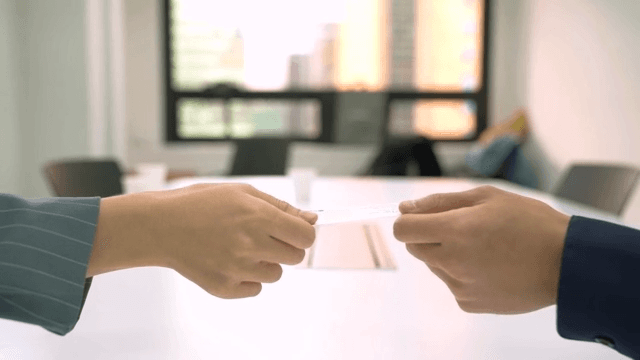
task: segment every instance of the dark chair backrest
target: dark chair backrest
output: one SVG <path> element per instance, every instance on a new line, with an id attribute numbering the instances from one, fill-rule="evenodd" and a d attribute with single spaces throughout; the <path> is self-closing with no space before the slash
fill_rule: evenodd
<path id="1" fill-rule="evenodd" d="M 363 175 L 370 176 L 405 176 L 409 175 L 408 170 L 409 165 L 412 161 L 418 165 L 420 176 L 428 176 L 435 177 L 442 176 L 442 172 L 437 157 L 433 151 L 432 142 L 425 138 L 420 137 L 412 139 L 395 142 L 387 141 Z"/>
<path id="2" fill-rule="evenodd" d="M 121 179 L 122 173 L 118 164 L 115 160 L 87 160 L 81 159 L 75 160 L 50 162 L 44 166 L 43 171 L 52 188 L 55 195 L 59 197 L 91 197 L 95 196 L 106 197 L 123 194 L 123 189 Z"/>
<path id="3" fill-rule="evenodd" d="M 573 164 L 565 175 L 554 192 L 555 196 L 577 202 L 617 215 L 621 215 L 629 198 L 637 184 L 640 174 L 640 170 L 627 166 L 603 164 Z"/>
<path id="4" fill-rule="evenodd" d="M 237 150 L 234 159 L 230 176 L 236 176 L 265 175 L 285 175 L 288 157 L 290 140 L 286 139 L 274 138 L 272 139 L 245 139 L 237 141 Z"/>

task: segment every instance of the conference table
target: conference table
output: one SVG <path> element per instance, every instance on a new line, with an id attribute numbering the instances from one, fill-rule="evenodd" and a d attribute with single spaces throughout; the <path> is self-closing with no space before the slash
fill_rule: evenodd
<path id="1" fill-rule="evenodd" d="M 556 306 L 521 315 L 468 314 L 461 310 L 446 285 L 421 262 L 410 255 L 404 245 L 393 238 L 393 216 L 368 220 L 377 227 L 392 261 L 390 268 L 381 268 L 284 266 L 284 274 L 279 282 L 265 285 L 257 297 L 233 300 L 215 298 L 168 268 L 136 268 L 104 274 L 95 278 L 80 319 L 75 329 L 63 338 L 35 326 L 0 320 L 0 359 L 49 359 L 332 359 L 389 359 L 393 360 L 430 359 L 627 359 L 603 345 L 565 340 L 556 333 Z M 318 177 L 312 181 L 310 203 L 297 205 L 294 185 L 289 177 L 271 177 L 208 178 L 198 177 L 172 181 L 166 188 L 173 189 L 200 183 L 234 182 L 251 184 L 260 190 L 306 209 L 339 209 L 395 203 L 436 193 L 462 191 L 486 184 L 538 199 L 567 214 L 589 216 L 620 223 L 615 217 L 581 205 L 555 199 L 548 194 L 524 188 L 499 180 L 440 178 L 390 178 Z M 335 245 L 332 251 L 338 256 L 342 248 Z M 319 236 L 314 246 L 322 246 Z"/>

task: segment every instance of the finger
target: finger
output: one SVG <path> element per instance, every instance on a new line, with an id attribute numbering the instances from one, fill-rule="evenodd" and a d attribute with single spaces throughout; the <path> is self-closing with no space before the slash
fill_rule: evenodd
<path id="1" fill-rule="evenodd" d="M 311 247 L 315 241 L 316 233 L 315 229 L 311 224 L 306 221 L 279 210 L 268 204 L 264 204 L 268 206 L 266 210 L 271 221 L 267 225 L 266 230 L 270 236 L 299 249 L 306 249 Z"/>
<path id="2" fill-rule="evenodd" d="M 301 210 L 293 206 L 286 202 L 256 189 L 252 188 L 250 191 L 252 195 L 263 200 L 272 205 L 278 209 L 288 214 L 296 217 L 301 218 L 308 223 L 312 225 L 316 222 L 318 217 L 317 214 L 310 212 Z"/>
<path id="3" fill-rule="evenodd" d="M 462 310 L 467 313 L 477 314 L 484 313 L 490 313 L 492 312 L 480 306 L 476 300 L 469 300 L 456 298 L 456 300 L 461 310 Z"/>
<path id="4" fill-rule="evenodd" d="M 232 292 L 231 298 L 239 298 L 252 297 L 256 296 L 261 292 L 262 288 L 262 284 L 258 282 L 252 282 L 246 281 L 248 282 L 242 282 L 235 287 Z"/>
<path id="5" fill-rule="evenodd" d="M 431 266 L 427 264 L 428 267 L 431 271 L 434 274 L 444 282 L 456 298 L 462 289 L 463 285 L 462 281 L 455 278 L 449 274 L 441 268 L 435 266 Z"/>
<path id="6" fill-rule="evenodd" d="M 317 220 L 317 214 L 310 213 L 313 217 L 308 219 L 312 221 L 305 220 L 299 215 L 301 210 L 297 209 L 286 202 L 275 198 L 253 188 L 248 191 L 258 199 L 262 200 L 265 205 L 263 210 L 268 218 L 271 220 L 266 228 L 266 230 L 271 236 L 300 249 L 310 248 L 315 240 L 315 229 L 311 224 Z"/>
<path id="7" fill-rule="evenodd" d="M 431 269 L 440 269 L 440 271 L 445 272 L 453 279 L 454 277 L 449 270 L 448 266 L 450 266 L 452 262 L 450 261 L 454 255 L 452 249 L 445 247 L 440 244 L 406 244 L 407 251 L 416 258 L 422 261 Z"/>
<path id="8" fill-rule="evenodd" d="M 316 222 L 318 218 L 318 215 L 315 213 L 307 211 L 301 211 L 299 216 L 301 217 L 311 225 L 314 225 Z"/>
<path id="9" fill-rule="evenodd" d="M 270 236 L 269 239 L 263 242 L 264 246 L 260 251 L 258 255 L 261 261 L 290 265 L 296 265 L 303 261 L 305 256 L 305 251 Z"/>
<path id="10" fill-rule="evenodd" d="M 431 214 L 408 214 L 402 215 L 396 219 L 393 228 L 393 232 L 396 239 L 406 243 L 445 243 L 461 235 L 459 225 L 463 214 L 457 210 L 443 213 Z"/>
<path id="11" fill-rule="evenodd" d="M 402 214 L 415 213 L 437 213 L 472 206 L 476 204 L 486 196 L 486 187 L 479 187 L 468 191 L 451 193 L 443 193 L 435 194 L 415 200 L 405 201 L 399 204 L 399 209 Z"/>
<path id="12" fill-rule="evenodd" d="M 431 272 L 444 282 L 456 298 L 463 290 L 464 283 L 449 273 L 444 265 L 446 263 L 445 258 L 450 255 L 438 244 L 407 244 L 406 247 L 408 251 L 411 255 L 424 262 Z"/>
<path id="13" fill-rule="evenodd" d="M 438 266 L 441 262 L 440 258 L 443 252 L 441 244 L 435 244 L 429 243 L 425 244 L 411 243 L 406 245 L 406 250 L 414 257 L 424 262 L 427 266 L 434 267 Z"/>
<path id="14" fill-rule="evenodd" d="M 282 277 L 283 271 L 282 267 L 278 264 L 266 262 L 259 262 L 252 267 L 242 278 L 246 281 L 252 282 L 269 283 L 273 283 L 277 281 Z"/>

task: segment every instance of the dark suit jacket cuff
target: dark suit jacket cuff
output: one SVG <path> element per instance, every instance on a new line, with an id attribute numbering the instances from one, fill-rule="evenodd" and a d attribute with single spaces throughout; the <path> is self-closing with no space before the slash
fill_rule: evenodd
<path id="1" fill-rule="evenodd" d="M 559 282 L 557 309 L 557 328 L 560 335 L 568 339 L 606 343 L 621 353 L 634 358 L 640 357 L 640 288 L 638 277 L 640 273 L 640 231 L 626 227 L 597 220 L 575 216 L 571 218 L 565 242 Z"/>

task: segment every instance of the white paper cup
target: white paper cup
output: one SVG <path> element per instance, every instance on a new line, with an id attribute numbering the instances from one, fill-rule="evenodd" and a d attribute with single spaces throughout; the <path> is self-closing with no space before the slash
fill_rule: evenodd
<path id="1" fill-rule="evenodd" d="M 166 164 L 160 163 L 141 163 L 135 167 L 137 174 L 146 184 L 146 191 L 155 191 L 164 189 L 166 183 L 166 179 L 168 171 Z"/>
<path id="2" fill-rule="evenodd" d="M 297 204 L 301 204 L 305 205 L 310 203 L 311 199 L 311 189 L 313 181 L 317 176 L 317 170 L 313 168 L 293 168 L 288 171 L 288 175 L 293 181 L 294 188 L 296 199 Z"/>
<path id="3" fill-rule="evenodd" d="M 125 194 L 137 193 L 146 191 L 150 190 L 147 187 L 148 185 L 144 177 L 137 175 L 133 175 L 131 176 L 124 176 L 122 180 L 123 186 L 123 190 Z"/>

